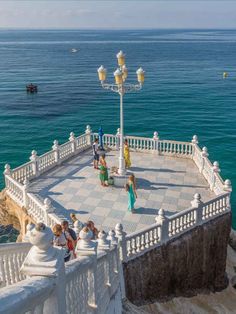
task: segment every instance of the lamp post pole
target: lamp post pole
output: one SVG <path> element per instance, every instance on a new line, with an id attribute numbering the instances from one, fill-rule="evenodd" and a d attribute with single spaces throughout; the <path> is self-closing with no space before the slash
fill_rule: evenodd
<path id="1" fill-rule="evenodd" d="M 106 77 L 106 69 L 102 66 L 98 69 L 98 73 L 99 79 L 103 88 L 110 90 L 114 92 L 119 93 L 120 97 L 120 144 L 119 159 L 119 163 L 118 174 L 122 176 L 126 174 L 126 171 L 124 157 L 124 125 L 123 102 L 123 98 L 125 93 L 130 92 L 137 91 L 141 89 L 144 82 L 144 72 L 142 68 L 140 68 L 136 71 L 138 82 L 138 84 L 126 84 L 125 81 L 128 75 L 128 71 L 125 65 L 125 56 L 121 50 L 117 55 L 118 63 L 119 67 L 114 73 L 115 80 L 115 84 L 109 84 L 105 83 Z"/>
<path id="2" fill-rule="evenodd" d="M 121 131 L 120 140 L 120 144 L 119 161 L 119 167 L 118 172 L 120 175 L 124 175 L 126 172 L 124 158 L 124 123 L 123 106 L 123 84 L 121 87 L 120 93 L 119 91 L 120 97 L 120 133 Z"/>

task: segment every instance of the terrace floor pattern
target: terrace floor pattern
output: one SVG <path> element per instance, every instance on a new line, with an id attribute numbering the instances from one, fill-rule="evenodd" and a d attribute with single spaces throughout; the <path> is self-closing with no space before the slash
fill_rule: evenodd
<path id="1" fill-rule="evenodd" d="M 132 165 L 129 172 L 134 173 L 137 179 L 137 188 L 138 197 L 135 206 L 136 212 L 133 214 L 127 211 L 128 198 L 127 193 L 124 188 L 120 188 L 111 186 L 105 188 L 100 185 L 99 176 L 99 171 L 93 168 L 93 158 L 91 150 L 87 150 L 35 179 L 30 185 L 30 192 L 34 193 L 41 199 L 50 198 L 58 216 L 62 218 L 69 219 L 70 213 L 75 213 L 82 222 L 89 220 L 93 220 L 97 228 L 107 231 L 114 228 L 117 223 L 122 223 L 125 231 L 129 233 L 143 229 L 152 224 L 153 224 L 160 208 L 163 208 L 168 216 L 182 210 L 191 207 L 190 203 L 195 193 L 200 193 L 203 201 L 206 201 L 215 196 L 210 190 L 208 184 L 191 159 L 163 156 L 159 156 L 154 154 L 139 152 L 131 152 L 131 159 Z M 106 158 L 108 167 L 117 166 L 118 162 L 118 151 L 110 151 L 106 153 Z"/>

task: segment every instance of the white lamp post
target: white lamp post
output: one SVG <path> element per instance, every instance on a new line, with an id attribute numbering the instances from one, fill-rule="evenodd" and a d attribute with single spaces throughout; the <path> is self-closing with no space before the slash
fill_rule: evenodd
<path id="1" fill-rule="evenodd" d="M 128 71 L 125 65 L 125 54 L 121 51 L 116 55 L 118 62 L 119 68 L 114 72 L 115 84 L 109 84 L 105 83 L 106 77 L 106 73 L 107 73 L 106 69 L 102 66 L 97 70 L 99 79 L 103 88 L 110 90 L 114 92 L 119 93 L 120 97 L 120 144 L 119 163 L 119 167 L 118 171 L 119 175 L 125 175 L 126 173 L 124 158 L 124 129 L 123 106 L 123 97 L 125 93 L 140 90 L 144 81 L 144 76 L 145 72 L 141 67 L 136 71 L 137 77 L 139 84 L 125 84 L 125 81 L 128 75 Z"/>

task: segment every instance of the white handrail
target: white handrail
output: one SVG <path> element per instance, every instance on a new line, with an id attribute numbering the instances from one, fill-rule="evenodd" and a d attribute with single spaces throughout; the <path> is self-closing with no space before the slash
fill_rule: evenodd
<path id="1" fill-rule="evenodd" d="M 31 244 L 29 243 L 9 243 L 5 244 L 0 244 L 0 288 L 13 284 L 26 278 L 25 277 L 25 276 L 21 274 L 19 270 L 25 258 L 28 253 L 31 246 Z"/>

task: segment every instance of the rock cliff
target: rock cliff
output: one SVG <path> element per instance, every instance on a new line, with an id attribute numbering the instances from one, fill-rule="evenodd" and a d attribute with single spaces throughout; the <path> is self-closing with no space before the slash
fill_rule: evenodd
<path id="1" fill-rule="evenodd" d="M 177 238 L 172 240 L 161 246 L 156 248 L 137 258 L 128 262 L 123 265 L 124 271 L 127 298 L 133 303 L 137 305 L 141 305 L 158 301 L 165 301 L 177 296 L 192 296 L 203 291 L 219 291 L 227 287 L 228 282 L 225 273 L 227 249 L 231 227 L 231 214 L 227 213 L 201 226 L 195 228 Z"/>

